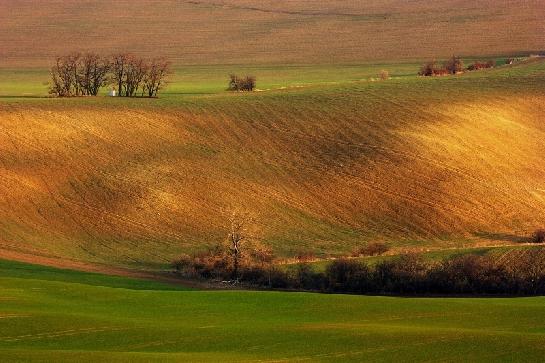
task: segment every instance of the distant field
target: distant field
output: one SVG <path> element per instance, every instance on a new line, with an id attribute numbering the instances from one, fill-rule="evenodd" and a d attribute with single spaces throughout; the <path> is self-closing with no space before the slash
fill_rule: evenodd
<path id="1" fill-rule="evenodd" d="M 276 292 L 214 291 L 182 291 L 149 282 L 43 268 L 0 260 L 0 354 L 3 362 L 22 361 L 89 362 L 102 361 L 139 362 L 160 361 L 261 362 L 310 360 L 317 361 L 425 361 L 458 361 L 468 358 L 478 361 L 540 361 L 544 354 L 545 332 L 545 298 L 465 299 L 399 298 Z"/>
<path id="2" fill-rule="evenodd" d="M 433 262 L 441 262 L 449 259 L 472 254 L 472 255 L 487 256 L 493 257 L 497 261 L 506 261 L 518 258 L 522 255 L 527 254 L 541 253 L 541 246 L 537 245 L 528 244 L 526 245 L 516 245 L 477 247 L 463 248 L 465 247 L 449 248 L 438 248 L 434 250 L 416 252 L 424 261 Z M 279 267 L 287 271 L 295 271 L 300 264 L 305 264 L 311 267 L 313 271 L 320 272 L 324 272 L 331 261 L 326 259 L 320 260 L 320 259 L 303 262 L 298 261 L 294 259 L 283 264 Z M 382 255 L 353 257 L 351 256 L 345 257 L 364 263 L 370 267 L 383 261 L 392 260 L 399 258 L 403 251 L 395 250 Z"/>
<path id="3" fill-rule="evenodd" d="M 254 215 L 262 238 L 282 257 L 289 257 L 301 251 L 310 251 L 321 257 L 344 254 L 369 241 L 384 241 L 394 246 L 394 251 L 518 244 L 545 221 L 544 125 L 541 118 L 545 111 L 545 61 L 534 59 L 510 66 L 453 77 L 423 79 L 407 73 L 415 64 L 340 67 L 341 82 L 334 82 L 336 68 L 280 68 L 278 81 L 270 70 L 253 69 L 267 91 L 236 95 L 224 91 L 223 80 L 207 82 L 226 73 L 227 68 L 187 68 L 178 72 L 177 77 L 204 81 L 192 83 L 175 82 L 158 100 L 97 98 L 58 99 L 0 96 L 0 160 L 2 197 L 0 201 L 0 253 L 5 257 L 28 260 L 30 256 L 44 263 L 53 259 L 88 262 L 136 268 L 162 268 L 181 252 L 187 253 L 222 240 L 226 234 L 226 209 L 242 208 Z M 391 68 L 395 77 L 387 82 L 372 82 L 369 77 L 381 68 Z M 30 84 L 43 76 L 25 72 L 16 75 Z M 14 90 L 21 84 L 5 81 Z M 45 90 L 36 86 L 36 96 Z"/>
<path id="4" fill-rule="evenodd" d="M 0 5 L 0 67 L 41 67 L 49 65 L 55 55 L 75 50 L 92 50 L 102 53 L 117 51 L 131 51 L 145 55 L 165 55 L 177 64 L 330 64 L 377 61 L 408 60 L 450 56 L 454 53 L 466 56 L 501 55 L 537 52 L 545 50 L 545 8 L 541 0 L 524 0 L 504 1 L 488 0 L 479 2 L 455 0 L 427 1 L 382 0 L 360 1 L 324 0 L 315 1 L 295 0 L 290 1 L 264 0 L 160 0 L 156 1 L 138 0 L 98 1 L 54 0 L 45 2 L 37 0 L 3 0 Z"/>
<path id="5" fill-rule="evenodd" d="M 419 63 L 411 62 L 409 63 L 375 63 L 344 65 L 278 65 L 258 66 L 240 65 L 178 66 L 174 67 L 174 73 L 169 79 L 170 83 L 163 95 L 173 98 L 178 98 L 182 96 L 213 94 L 225 91 L 230 74 L 255 75 L 258 79 L 258 90 L 262 91 L 286 88 L 293 88 L 314 85 L 331 85 L 378 78 L 381 70 L 385 69 L 389 71 L 391 76 L 398 77 L 414 76 L 420 67 Z M 48 95 L 49 72 L 47 68 L 20 69 L 0 68 L 0 97 L 42 97 Z M 108 88 L 104 88 L 102 94 L 107 94 Z"/>

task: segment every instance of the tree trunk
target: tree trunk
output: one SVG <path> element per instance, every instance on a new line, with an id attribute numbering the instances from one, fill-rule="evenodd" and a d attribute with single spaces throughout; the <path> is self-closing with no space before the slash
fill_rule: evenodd
<path id="1" fill-rule="evenodd" d="M 233 255 L 234 259 L 234 263 L 233 278 L 236 281 L 238 281 L 238 252 L 239 251 L 235 250 Z"/>

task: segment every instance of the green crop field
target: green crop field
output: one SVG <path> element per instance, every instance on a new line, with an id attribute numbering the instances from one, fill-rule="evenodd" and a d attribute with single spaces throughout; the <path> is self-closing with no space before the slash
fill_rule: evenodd
<path id="1" fill-rule="evenodd" d="M 71 362 L 117 361 L 138 362 L 160 361 L 245 362 L 312 361 L 458 361 L 470 358 L 474 361 L 540 361 L 545 353 L 545 298 L 451 298 L 447 299 L 376 297 L 283 292 L 215 291 L 186 291 L 156 283 L 0 261 L 0 354 L 2 361 Z"/>

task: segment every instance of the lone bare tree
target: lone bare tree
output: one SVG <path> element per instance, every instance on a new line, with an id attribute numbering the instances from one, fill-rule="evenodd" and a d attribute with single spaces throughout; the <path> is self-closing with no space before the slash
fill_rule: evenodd
<path id="1" fill-rule="evenodd" d="M 238 210 L 231 210 L 228 215 L 229 231 L 227 241 L 228 252 L 232 260 L 233 269 L 232 270 L 232 277 L 236 282 L 240 278 L 239 271 L 243 259 L 258 257 L 253 255 L 254 253 L 261 254 L 252 247 L 259 245 L 259 237 L 256 230 L 255 221 L 248 213 Z M 263 256 L 260 256 L 264 263 L 273 256 L 269 256 L 264 250 Z"/>
<path id="2" fill-rule="evenodd" d="M 246 233 L 246 225 L 247 221 L 245 216 L 241 215 L 241 212 L 233 211 L 229 217 L 230 229 L 228 237 L 229 251 L 232 257 L 233 261 L 233 279 L 238 280 L 238 272 L 242 251 L 242 245 L 247 238 Z"/>

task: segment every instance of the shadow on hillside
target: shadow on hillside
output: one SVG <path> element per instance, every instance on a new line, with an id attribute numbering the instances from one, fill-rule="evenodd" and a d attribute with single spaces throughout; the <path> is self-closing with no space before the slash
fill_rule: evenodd
<path id="1" fill-rule="evenodd" d="M 504 241 L 516 243 L 527 243 L 531 242 L 531 238 L 528 236 L 514 234 L 504 233 L 499 233 L 480 231 L 473 234 L 477 238 L 492 240 L 500 241 Z"/>

